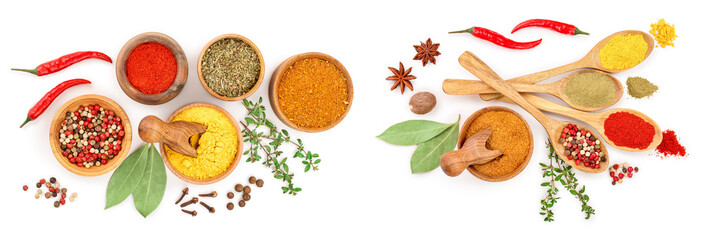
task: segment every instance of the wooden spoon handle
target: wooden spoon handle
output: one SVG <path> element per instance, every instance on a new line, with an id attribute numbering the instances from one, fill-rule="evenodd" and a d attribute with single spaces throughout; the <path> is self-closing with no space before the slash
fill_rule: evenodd
<path id="1" fill-rule="evenodd" d="M 168 128 L 167 124 L 157 117 L 152 115 L 150 115 L 143 118 L 140 122 L 138 129 L 138 134 L 142 140 L 148 143 L 154 143 L 163 142 L 164 137 L 164 133 Z"/>
<path id="2" fill-rule="evenodd" d="M 570 108 L 551 101 L 545 99 L 535 95 L 526 93 L 519 94 L 527 101 L 534 106 L 539 109 L 575 119 L 586 123 L 592 126 L 596 127 L 598 124 L 600 118 L 602 118 L 602 113 L 593 113 L 585 112 Z M 497 100 L 516 104 L 511 100 L 503 96 Z"/>
<path id="3" fill-rule="evenodd" d="M 513 101 L 530 113 L 533 116 L 544 126 L 547 131 L 556 121 L 548 117 L 539 110 L 524 99 L 519 93 L 512 89 L 510 85 L 505 81 L 504 81 L 487 65 L 480 59 L 469 51 L 466 51 L 460 56 L 459 61 L 462 66 L 483 81 L 495 89 L 499 92 Z"/>
<path id="4" fill-rule="evenodd" d="M 446 175 L 454 177 L 460 175 L 469 165 L 483 164 L 488 162 L 503 154 L 498 150 L 490 150 L 486 149 L 486 142 L 491 133 L 491 129 L 486 129 L 476 133 L 466 140 L 461 149 L 445 153 L 441 157 L 441 168 L 445 173 Z"/>
<path id="5" fill-rule="evenodd" d="M 533 84 L 566 72 L 585 67 L 583 62 L 584 58 L 577 61 L 561 66 L 551 69 L 539 72 L 518 77 L 506 80 L 507 81 L 513 83 Z M 483 100 L 487 101 L 499 98 L 502 95 L 499 93 L 494 93 L 490 94 L 481 94 L 480 96 Z"/>
<path id="6" fill-rule="evenodd" d="M 453 95 L 470 95 L 475 94 L 498 93 L 495 89 L 483 82 L 479 80 L 446 79 L 443 83 L 443 91 L 448 94 Z M 549 85 L 540 84 L 540 85 L 535 84 L 531 84 L 511 83 L 510 85 L 518 92 L 548 93 L 553 94 L 553 88 L 550 88 Z"/>

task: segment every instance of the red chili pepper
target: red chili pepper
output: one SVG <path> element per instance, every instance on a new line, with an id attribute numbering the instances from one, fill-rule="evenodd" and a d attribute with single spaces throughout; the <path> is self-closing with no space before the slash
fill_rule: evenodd
<path id="1" fill-rule="evenodd" d="M 112 63 L 111 58 L 103 53 L 91 51 L 82 51 L 65 55 L 59 58 L 42 64 L 38 66 L 34 69 L 20 69 L 12 68 L 11 70 L 28 72 L 36 75 L 41 76 L 57 72 L 78 62 L 91 58 L 100 59 Z"/>
<path id="2" fill-rule="evenodd" d="M 478 38 L 486 40 L 491 42 L 497 45 L 512 49 L 529 49 L 535 47 L 541 43 L 542 39 L 534 41 L 528 42 L 517 42 L 507 38 L 491 30 L 484 28 L 475 26 L 464 30 L 449 32 L 450 33 L 458 33 L 467 32 Z"/>
<path id="3" fill-rule="evenodd" d="M 71 79 L 63 82 L 59 84 L 44 95 L 29 111 L 26 119 L 24 123 L 19 127 L 21 128 L 30 121 L 35 119 L 41 115 L 55 99 L 57 97 L 63 92 L 67 89 L 76 85 L 83 84 L 90 84 L 91 82 L 87 80 L 83 79 Z"/>
<path id="4" fill-rule="evenodd" d="M 531 19 L 518 24 L 514 29 L 510 32 L 513 33 L 523 28 L 530 27 L 539 27 L 548 28 L 564 34 L 572 35 L 576 35 L 581 34 L 589 35 L 589 33 L 581 31 L 573 25 L 568 24 L 556 21 L 544 19 Z"/>

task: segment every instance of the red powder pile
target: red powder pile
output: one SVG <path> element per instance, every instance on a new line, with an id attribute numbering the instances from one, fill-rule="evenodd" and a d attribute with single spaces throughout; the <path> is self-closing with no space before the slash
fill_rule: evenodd
<path id="1" fill-rule="evenodd" d="M 605 134 L 608 139 L 612 141 L 615 145 L 638 149 L 645 149 L 651 144 L 655 135 L 655 130 L 653 125 L 647 122 L 638 116 L 627 112 L 616 112 L 609 115 L 604 124 Z"/>
<path id="2" fill-rule="evenodd" d="M 671 130 L 667 130 L 663 132 L 663 138 L 661 143 L 656 149 L 656 151 L 661 158 L 665 157 L 674 156 L 679 156 L 683 157 L 686 156 L 686 148 L 679 143 L 678 138 L 675 132 Z"/>
<path id="3" fill-rule="evenodd" d="M 177 71 L 177 66 L 175 58 L 170 50 L 164 46 L 158 43 L 151 42 L 137 46 L 129 55 L 126 62 L 126 71 L 127 77 L 131 85 L 140 92 L 147 94 L 155 94 L 160 93 L 168 89 L 174 81 Z"/>

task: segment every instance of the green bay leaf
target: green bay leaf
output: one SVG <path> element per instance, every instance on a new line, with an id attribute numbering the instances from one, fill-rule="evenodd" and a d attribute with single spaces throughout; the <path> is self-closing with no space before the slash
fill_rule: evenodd
<path id="1" fill-rule="evenodd" d="M 151 146 L 148 151 L 148 155 L 143 176 L 138 186 L 132 194 L 135 207 L 141 215 L 145 218 L 158 207 L 163 197 L 166 186 L 166 173 L 163 161 L 160 155 L 154 146 L 150 144 Z"/>
<path id="2" fill-rule="evenodd" d="M 454 124 L 454 123 L 447 124 L 424 120 L 409 120 L 393 125 L 386 130 L 380 135 L 376 137 L 380 139 L 392 144 L 399 145 L 412 145 L 425 142 L 437 136 Z"/>
<path id="3" fill-rule="evenodd" d="M 127 157 L 123 162 L 113 173 L 108 184 L 106 195 L 106 202 L 105 209 L 109 208 L 118 204 L 125 200 L 134 190 L 138 185 L 141 180 L 145 168 L 149 145 L 145 145 L 140 148 Z"/>
<path id="4" fill-rule="evenodd" d="M 451 126 L 440 134 L 429 140 L 418 145 L 410 160 L 412 173 L 419 173 L 428 172 L 436 168 L 440 165 L 440 158 L 444 153 L 454 150 L 459 131 L 459 120 L 458 122 L 451 124 Z"/>

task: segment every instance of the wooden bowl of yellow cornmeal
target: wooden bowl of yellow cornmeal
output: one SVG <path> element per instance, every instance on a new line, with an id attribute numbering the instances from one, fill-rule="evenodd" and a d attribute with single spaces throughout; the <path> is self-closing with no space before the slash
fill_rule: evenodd
<path id="1" fill-rule="evenodd" d="M 201 134 L 195 135 L 190 138 L 191 145 L 197 150 L 197 157 L 193 158 L 173 151 L 167 146 L 160 144 L 161 154 L 166 165 L 174 175 L 187 182 L 195 184 L 209 184 L 217 182 L 228 176 L 236 168 L 241 156 L 243 140 L 238 124 L 227 111 L 215 105 L 204 103 L 192 103 L 177 110 L 168 118 L 166 122 L 183 121 L 197 123 L 206 127 L 206 131 Z"/>

